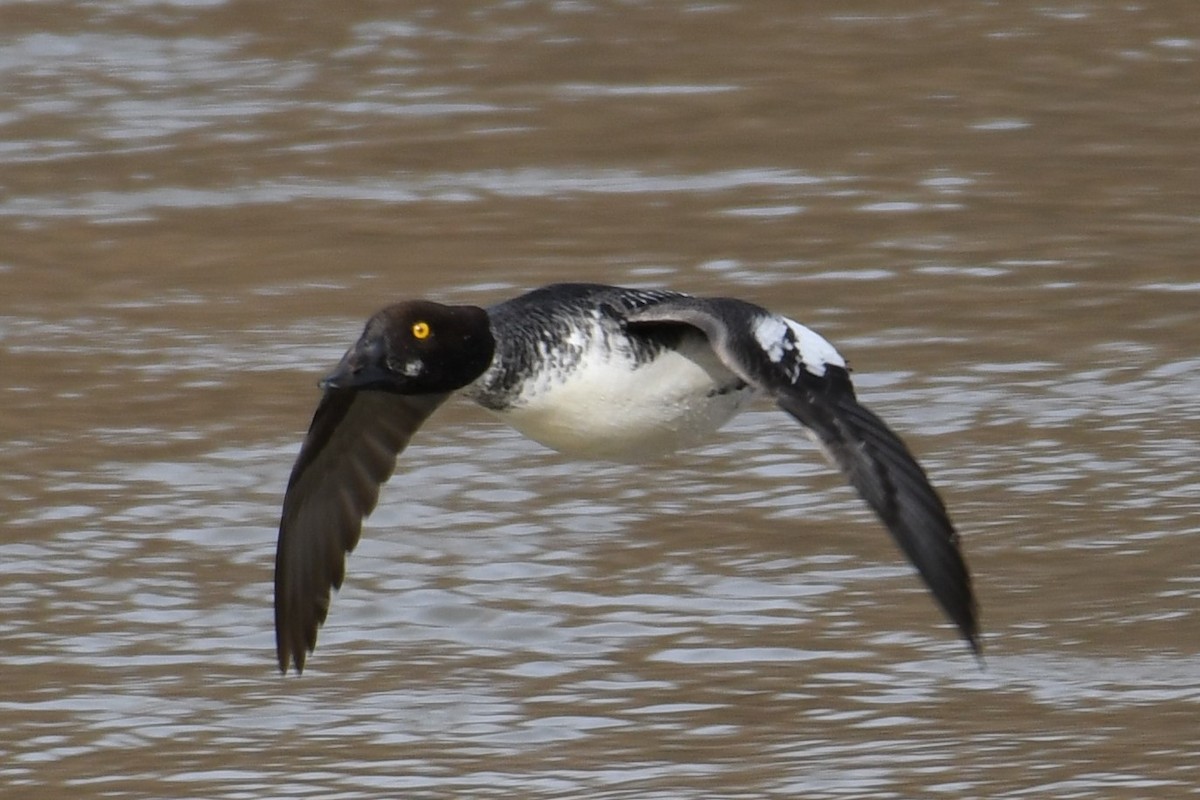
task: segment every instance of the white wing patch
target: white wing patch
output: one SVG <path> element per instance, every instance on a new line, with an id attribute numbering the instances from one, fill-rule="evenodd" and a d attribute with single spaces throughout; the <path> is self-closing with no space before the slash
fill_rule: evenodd
<path id="1" fill-rule="evenodd" d="M 754 335 L 758 342 L 772 362 L 778 364 L 782 362 L 787 352 L 793 349 L 793 343 L 787 336 L 789 329 L 787 322 L 784 318 L 774 315 L 766 315 L 761 317 L 754 330 Z"/>
<path id="2" fill-rule="evenodd" d="M 791 373 L 795 371 L 797 357 L 807 371 L 818 376 L 824 376 L 828 364 L 845 368 L 845 361 L 830 343 L 814 331 L 794 321 L 778 315 L 766 314 L 760 318 L 753 331 L 755 338 L 769 359 Z M 797 372 L 789 376 L 794 380 L 799 376 Z"/>

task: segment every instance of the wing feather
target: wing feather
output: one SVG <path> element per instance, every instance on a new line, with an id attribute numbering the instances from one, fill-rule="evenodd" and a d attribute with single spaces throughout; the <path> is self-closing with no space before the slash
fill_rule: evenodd
<path id="1" fill-rule="evenodd" d="M 278 662 L 282 672 L 291 664 L 301 673 L 306 657 L 315 647 L 317 631 L 326 618 L 333 590 L 340 587 L 344 578 L 345 557 L 358 543 L 363 519 L 375 508 L 381 485 L 392 475 L 397 457 L 408 444 L 412 436 L 448 395 L 444 394 L 406 396 L 384 392 L 329 389 L 323 395 L 289 479 L 282 510 L 275 566 L 275 618 Z"/>
<path id="2" fill-rule="evenodd" d="M 773 397 L 779 406 L 814 434 L 831 462 L 839 468 L 882 522 L 921 575 L 937 601 L 976 653 L 980 651 L 978 613 L 969 572 L 959 546 L 959 539 L 942 500 L 908 447 L 880 418 L 858 402 L 846 368 L 834 349 L 812 331 L 754 305 L 733 299 L 669 298 L 629 314 L 631 325 L 672 323 L 692 325 L 704 332 L 720 361 L 735 374 Z M 772 331 L 779 341 L 763 342 L 763 330 Z M 826 359 L 819 363 L 808 363 L 814 355 Z"/>
<path id="3" fill-rule="evenodd" d="M 969 572 L 959 546 L 959 538 L 942 501 L 923 470 L 899 437 L 878 417 L 851 396 L 798 392 L 780 392 L 775 398 L 780 407 L 815 434 L 832 462 L 839 468 L 888 529 L 899 546 L 916 568 L 939 604 L 978 654 L 980 647 L 977 609 Z"/>

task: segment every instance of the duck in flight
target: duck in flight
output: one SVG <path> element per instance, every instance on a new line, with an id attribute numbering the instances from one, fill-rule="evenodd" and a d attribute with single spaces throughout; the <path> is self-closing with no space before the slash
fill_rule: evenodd
<path id="1" fill-rule="evenodd" d="M 361 336 L 321 384 L 324 391 L 292 471 L 284 497 L 275 564 L 275 619 L 279 668 L 302 670 L 330 606 L 331 592 L 343 582 L 345 559 L 359 539 L 362 525 L 410 439 L 432 413 L 456 391 L 488 409 L 529 438 L 568 455 L 636 462 L 701 443 L 756 396 L 765 396 L 798 421 L 876 513 L 975 653 L 980 647 L 976 603 L 958 537 L 940 497 L 907 447 L 886 424 L 857 401 L 845 361 L 825 339 L 801 324 L 745 301 L 589 284 L 555 284 L 485 308 L 411 300 L 386 307 L 370 318 Z"/>

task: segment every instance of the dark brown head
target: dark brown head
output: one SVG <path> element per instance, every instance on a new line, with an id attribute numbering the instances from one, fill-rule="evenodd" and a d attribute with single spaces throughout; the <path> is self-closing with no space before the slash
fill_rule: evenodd
<path id="1" fill-rule="evenodd" d="M 469 384 L 482 374 L 491 363 L 495 347 L 487 311 L 476 306 L 448 306 L 428 301 L 407 301 L 387 307 L 370 318 L 360 338 L 331 373 L 320 383 L 323 389 L 379 390 L 411 395 L 452 392 Z"/>

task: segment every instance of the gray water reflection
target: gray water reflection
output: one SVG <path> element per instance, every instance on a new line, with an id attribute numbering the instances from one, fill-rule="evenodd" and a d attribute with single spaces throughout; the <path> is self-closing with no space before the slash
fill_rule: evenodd
<path id="1" fill-rule="evenodd" d="M 642 3 L 624 6 L 496 4 L 387 9 L 309 4 L 0 2 L 0 440 L 5 533 L 0 539 L 0 782 L 5 797 L 756 797 L 1183 797 L 1197 794 L 1197 400 L 1196 60 L 1200 39 L 1189 16 L 1166 6 L 934 4 L 909 13 L 869 2 L 854 8 Z M 280 493 L 316 396 L 313 382 L 383 299 L 415 294 L 479 303 L 568 277 L 742 295 L 797 316 L 830 336 L 854 363 L 862 397 L 906 435 L 943 490 L 963 531 L 985 609 L 986 667 L 976 665 L 872 520 L 787 421 L 763 408 L 741 417 L 712 445 L 646 469 L 562 461 L 462 405 L 444 409 L 406 457 L 371 521 L 304 677 L 278 677 L 272 659 L 270 574 Z"/>
<path id="2" fill-rule="evenodd" d="M 702 175 L 656 175 L 605 170 L 590 176 L 579 171 L 524 170 L 513 172 L 460 173 L 410 177 L 395 181 L 378 180 L 280 183 L 223 187 L 215 189 L 151 188 L 141 191 L 93 192 L 75 196 L 65 203 L 60 197 L 38 203 L 16 198 L 0 208 L 0 214 L 25 218 L 72 216 L 82 216 L 110 222 L 148 217 L 155 211 L 285 203 L 307 200 L 391 203 L 454 203 L 477 202 L 486 197 L 517 198 L 543 198 L 579 195 L 659 194 L 734 191 L 788 187 L 788 197 L 795 197 L 795 188 L 845 179 L 824 179 L 772 170 L 743 170 Z"/>

